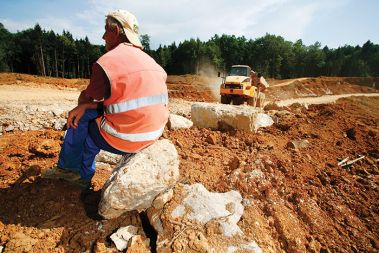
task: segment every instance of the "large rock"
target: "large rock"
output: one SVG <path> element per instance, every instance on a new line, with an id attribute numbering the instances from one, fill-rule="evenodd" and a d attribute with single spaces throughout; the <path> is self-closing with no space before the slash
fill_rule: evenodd
<path id="1" fill-rule="evenodd" d="M 193 122 L 190 120 L 182 116 L 173 114 L 170 114 L 169 117 L 167 125 L 170 130 L 173 130 L 185 128 L 189 128 L 193 126 Z"/>
<path id="2" fill-rule="evenodd" d="M 272 125 L 274 121 L 267 119 L 271 117 L 263 113 L 262 114 L 262 109 L 243 105 L 239 106 L 231 105 L 220 104 L 204 103 L 194 103 L 191 108 L 191 118 L 195 126 L 202 128 L 221 129 L 235 129 L 249 131 L 256 131 L 259 127 Z"/>
<path id="3" fill-rule="evenodd" d="M 178 154 L 173 144 L 168 140 L 160 140 L 152 145 L 128 159 L 124 163 L 120 163 L 105 184 L 102 191 L 102 197 L 99 206 L 99 214 L 108 219 L 115 218 L 128 211 L 136 210 L 141 211 L 151 207 L 154 200 L 157 195 L 165 191 L 175 185 L 179 177 L 179 161 Z"/>
<path id="4" fill-rule="evenodd" d="M 172 252 L 248 252 L 261 253 L 262 251 L 258 244 L 254 241 L 247 241 L 238 223 L 244 211 L 241 194 L 237 191 L 230 191 L 225 193 L 209 192 L 202 184 L 187 185 L 177 184 L 174 189 L 174 193 L 173 198 L 166 203 L 163 208 L 152 207 L 147 210 L 147 215 L 151 224 L 155 229 L 158 234 L 157 238 L 157 253 Z M 169 196 L 161 199 L 168 200 Z"/>
<path id="5" fill-rule="evenodd" d="M 237 223 L 242 215 L 244 210 L 242 203 L 241 205 L 242 197 L 238 191 L 231 191 L 224 193 L 210 192 L 201 184 L 198 183 L 193 185 L 184 187 L 186 195 L 182 203 L 175 208 L 171 214 L 172 218 L 183 217 L 191 221 L 196 221 L 205 224 L 211 220 L 218 221 L 223 231 L 224 235 L 230 237 L 242 233 Z"/>

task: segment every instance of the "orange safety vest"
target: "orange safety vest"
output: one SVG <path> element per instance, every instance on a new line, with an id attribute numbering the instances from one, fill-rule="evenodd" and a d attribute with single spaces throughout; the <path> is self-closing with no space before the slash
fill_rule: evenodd
<path id="1" fill-rule="evenodd" d="M 104 100 L 104 115 L 96 120 L 101 134 L 108 144 L 119 150 L 126 152 L 133 153 L 137 152 L 151 144 L 161 136 L 168 119 L 168 95 L 166 83 L 167 75 L 165 71 L 149 56 L 140 49 L 126 43 L 121 43 L 115 48 L 108 52 L 98 59 L 97 63 L 101 66 L 110 81 L 111 91 L 110 97 Z"/>

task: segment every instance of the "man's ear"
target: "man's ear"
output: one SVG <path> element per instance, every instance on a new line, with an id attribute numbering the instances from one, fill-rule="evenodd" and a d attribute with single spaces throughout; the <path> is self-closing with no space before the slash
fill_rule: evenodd
<path id="1" fill-rule="evenodd" d="M 114 26 L 116 27 L 115 31 L 117 34 L 117 36 L 119 36 L 121 32 L 121 28 L 117 25 L 118 26 Z"/>

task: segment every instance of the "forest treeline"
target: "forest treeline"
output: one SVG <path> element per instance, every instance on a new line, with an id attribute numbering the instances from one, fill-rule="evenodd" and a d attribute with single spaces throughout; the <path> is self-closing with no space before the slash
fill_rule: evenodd
<path id="1" fill-rule="evenodd" d="M 146 52 L 152 56 L 169 74 L 196 74 L 206 67 L 220 71 L 227 70 L 234 64 L 243 64 L 251 66 L 255 71 L 262 73 L 265 77 L 280 78 L 291 78 L 309 76 L 379 76 L 379 45 L 368 41 L 361 46 L 347 45 L 334 49 L 323 46 L 318 42 L 308 46 L 303 44 L 300 39 L 295 42 L 287 41 L 283 37 L 269 34 L 256 39 L 249 39 L 232 35 L 215 35 L 205 43 L 197 39 L 191 39 L 180 42 L 177 46 L 175 42 L 170 45 L 159 46 L 156 50 L 150 49 L 150 37 L 146 34 L 140 36 Z M 75 40 L 69 30 L 59 34 L 52 31 L 45 31 L 37 24 L 32 28 L 14 33 L 9 32 L 0 22 L 0 71 L 6 71 L 58 77 L 75 78 L 89 78 L 92 64 L 105 52 L 104 46 L 92 45 L 87 38 Z"/>

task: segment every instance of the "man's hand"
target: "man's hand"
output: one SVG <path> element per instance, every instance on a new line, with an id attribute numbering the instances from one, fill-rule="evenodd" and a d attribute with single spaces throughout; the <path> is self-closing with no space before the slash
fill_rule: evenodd
<path id="1" fill-rule="evenodd" d="M 68 113 L 67 126 L 67 128 L 73 127 L 74 129 L 77 128 L 78 124 L 79 121 L 84 114 L 87 108 L 87 105 L 85 104 L 80 104 Z"/>

